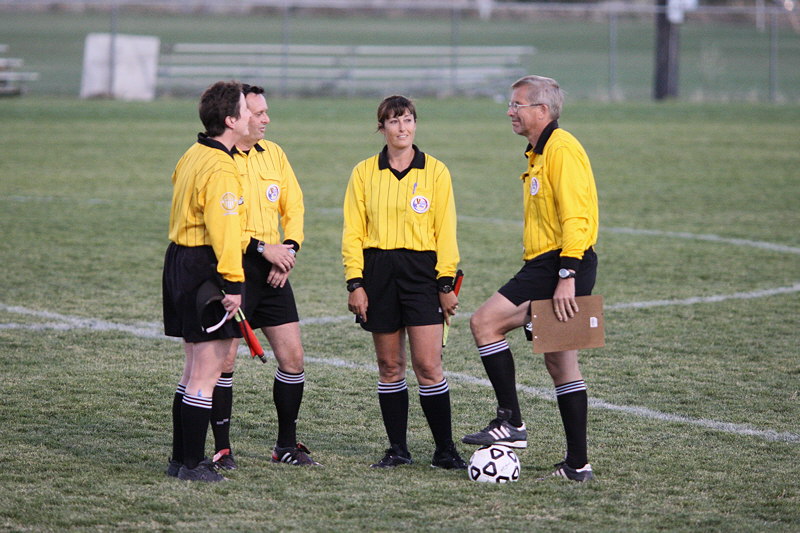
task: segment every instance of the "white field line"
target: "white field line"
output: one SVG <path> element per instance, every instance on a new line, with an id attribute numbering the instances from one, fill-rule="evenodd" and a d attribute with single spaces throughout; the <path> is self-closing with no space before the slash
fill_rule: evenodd
<path id="1" fill-rule="evenodd" d="M 51 330 L 67 331 L 78 329 L 86 329 L 98 331 L 121 331 L 141 338 L 179 340 L 164 336 L 159 323 L 141 323 L 137 325 L 127 325 L 103 320 L 70 316 L 48 311 L 40 311 L 0 303 L 0 311 L 45 319 L 50 322 L 34 324 L 0 323 L 0 329 Z M 708 419 L 701 419 L 666 413 L 643 407 L 618 405 L 590 397 L 589 404 L 594 408 L 606 409 L 648 419 L 693 425 L 728 433 L 757 437 L 768 441 L 785 442 L 800 442 L 800 434 L 757 429 L 745 424 L 737 424 Z M 612 310 L 633 309 L 672 305 L 684 306 L 699 303 L 719 302 L 729 299 L 759 298 L 800 291 L 800 282 L 792 286 L 744 293 L 678 300 L 665 300 L 619 304 L 606 308 Z M 371 364 L 357 363 L 338 358 L 307 356 L 307 362 L 371 372 L 375 372 L 375 366 Z M 447 372 L 447 379 L 492 388 L 489 380 L 462 373 Z M 550 401 L 556 400 L 553 391 L 518 384 L 518 391 Z M 351 316 L 313 318 L 301 320 L 301 325 L 313 325 L 352 320 Z M 239 348 L 242 355 L 249 355 L 247 349 L 243 346 Z"/>
<path id="2" fill-rule="evenodd" d="M 622 234 L 678 238 L 752 247 L 773 251 L 796 254 L 800 254 L 800 248 L 762 241 L 734 238 L 727 238 L 712 234 L 698 234 L 687 232 L 678 232 L 644 229 L 617 227 L 601 227 L 599 231 Z M 483 217 L 467 215 L 458 215 L 458 221 L 497 224 L 501 225 L 522 226 L 522 221 L 491 217 Z M 74 203 L 74 199 L 66 197 L 38 195 L 29 196 L 18 195 L 5 198 L 15 202 L 53 202 L 68 201 Z M 338 215 L 342 214 L 342 209 L 337 207 L 308 209 L 308 212 L 330 215 Z M 90 198 L 81 200 L 81 203 L 92 205 L 112 204 L 112 200 L 107 199 Z"/>
<path id="3" fill-rule="evenodd" d="M 0 311 L 53 320 L 56 322 L 34 324 L 0 323 L 0 329 L 59 330 L 86 329 L 104 331 L 122 331 L 138 337 L 160 339 L 164 338 L 160 323 L 141 323 L 137 325 L 127 325 L 89 318 L 73 317 L 47 311 L 39 311 L 17 306 L 10 306 L 0 303 Z M 590 399 L 591 407 L 607 409 L 656 420 L 689 424 L 734 434 L 755 436 L 771 441 L 800 442 L 800 434 L 755 429 L 746 425 L 680 416 L 635 406 L 620 406 L 597 399 Z M 716 303 L 733 299 L 751 299 L 791 293 L 800 291 L 800 282 L 791 286 L 722 295 L 681 299 L 622 303 L 606 306 L 606 310 L 640 309 L 667 306 L 683 306 L 706 303 Z M 681 238 L 752 247 L 787 253 L 800 254 L 800 248 L 753 240 L 726 238 L 715 235 L 613 227 L 603 229 L 613 233 Z M 323 358 L 307 356 L 309 362 L 373 372 L 374 365 L 356 363 L 336 358 Z M 301 320 L 301 326 L 342 322 L 352 320 L 351 315 L 311 318 Z M 447 373 L 449 378 L 457 381 L 491 387 L 489 380 L 459 373 Z M 522 223 L 503 219 L 465 216 L 461 215 L 459 221 L 520 225 Z M 519 385 L 518 389 L 522 392 L 548 400 L 555 400 L 553 391 Z M 338 209 L 319 209 L 325 212 L 340 212 Z M 240 347 L 240 353 L 248 354 L 246 348 Z M 460 317 L 469 317 L 472 313 L 461 313 Z"/>

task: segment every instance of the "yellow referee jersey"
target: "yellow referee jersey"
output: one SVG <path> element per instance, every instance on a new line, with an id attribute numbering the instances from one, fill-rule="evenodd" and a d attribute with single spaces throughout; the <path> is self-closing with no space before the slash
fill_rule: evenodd
<path id="1" fill-rule="evenodd" d="M 534 148 L 530 147 L 526 154 L 528 158 L 528 170 L 522 174 L 524 206 L 524 260 L 529 260 L 545 252 L 561 249 L 562 267 L 566 258 L 582 259 L 585 250 L 597 243 L 598 231 L 598 202 L 595 182 L 588 157 L 583 147 L 574 136 L 560 128 L 554 120 L 543 132 Z M 578 263 L 567 260 L 567 264 L 574 265 Z"/>
<path id="2" fill-rule="evenodd" d="M 201 134 L 197 142 L 186 151 L 177 164 L 172 176 L 173 194 L 169 230 L 169 239 L 176 244 L 189 247 L 211 245 L 218 261 L 217 269 L 224 279 L 231 282 L 244 282 L 244 275 L 242 266 L 243 236 L 243 196 L 237 168 L 231 153 L 226 150 L 224 145 Z"/>
<path id="3" fill-rule="evenodd" d="M 389 166 L 385 147 L 382 152 L 357 164 L 353 169 L 344 199 L 344 225 L 342 241 L 342 252 L 346 280 L 363 277 L 363 250 L 371 247 L 385 250 L 402 249 L 421 251 L 435 251 L 437 255 L 437 277 L 454 277 L 459 259 L 456 234 L 456 211 L 450 172 L 442 162 L 418 150 L 415 145 L 415 156 L 411 166 L 400 179 Z"/>
<path id="4" fill-rule="evenodd" d="M 234 155 L 241 176 L 248 208 L 245 223 L 245 232 L 248 238 L 253 237 L 268 244 L 280 244 L 281 240 L 280 230 L 283 229 L 284 241 L 293 241 L 300 247 L 304 239 L 304 211 L 303 194 L 292 168 L 282 148 L 273 142 L 262 139 L 246 153 L 240 152 Z"/>

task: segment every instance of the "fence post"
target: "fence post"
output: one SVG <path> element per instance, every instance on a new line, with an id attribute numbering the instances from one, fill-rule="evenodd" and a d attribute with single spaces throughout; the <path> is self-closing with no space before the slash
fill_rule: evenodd
<path id="1" fill-rule="evenodd" d="M 656 27 L 656 49 L 655 66 L 654 99 L 659 100 L 678 96 L 678 75 L 679 53 L 678 49 L 679 35 L 679 25 L 668 20 L 667 11 L 668 0 L 657 0 Z"/>
<path id="2" fill-rule="evenodd" d="M 778 54 L 778 15 L 777 11 L 773 9 L 770 16 L 770 42 L 769 65 L 769 101 L 775 103 L 777 98 L 778 72 L 777 68 Z"/>
<path id="3" fill-rule="evenodd" d="M 610 101 L 617 101 L 617 45 L 618 31 L 617 26 L 618 16 L 615 6 L 609 12 L 609 70 L 608 74 L 609 78 L 608 96 Z"/>

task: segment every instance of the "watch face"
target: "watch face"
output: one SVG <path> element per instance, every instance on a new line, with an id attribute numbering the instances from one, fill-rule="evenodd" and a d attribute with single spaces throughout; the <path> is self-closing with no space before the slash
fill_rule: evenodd
<path id="1" fill-rule="evenodd" d="M 571 277 L 572 273 L 568 270 L 563 268 L 559 270 L 558 274 L 561 279 L 566 279 L 570 277 Z"/>

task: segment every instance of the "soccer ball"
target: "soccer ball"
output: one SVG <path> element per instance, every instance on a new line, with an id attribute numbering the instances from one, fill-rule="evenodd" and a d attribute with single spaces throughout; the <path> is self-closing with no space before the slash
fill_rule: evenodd
<path id="1" fill-rule="evenodd" d="M 497 444 L 483 447 L 474 452 L 469 461 L 468 472 L 469 478 L 474 481 L 502 483 L 518 481 L 521 471 L 521 464 L 516 454 L 511 448 Z"/>

